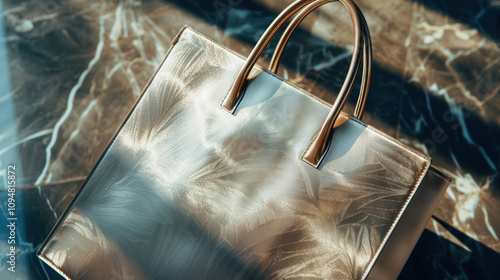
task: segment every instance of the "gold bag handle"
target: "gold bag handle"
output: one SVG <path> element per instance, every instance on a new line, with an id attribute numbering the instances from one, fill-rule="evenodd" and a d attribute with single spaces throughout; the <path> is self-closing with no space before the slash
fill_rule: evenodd
<path id="1" fill-rule="evenodd" d="M 358 7 L 358 11 L 361 19 L 362 26 L 363 46 L 363 69 L 361 85 L 359 96 L 354 112 L 353 117 L 362 120 L 364 109 L 368 95 L 371 77 L 372 49 L 371 40 L 368 26 L 364 17 Z M 270 62 L 269 69 L 273 73 L 278 74 L 279 63 L 280 63 L 284 50 L 292 34 L 295 30 L 305 18 L 307 16 L 312 12 L 321 6 L 332 1 L 323 0 L 310 4 L 306 7 L 298 14 L 295 17 L 288 26 L 276 47 Z M 354 83 L 355 79 L 350 82 Z"/>
<path id="2" fill-rule="evenodd" d="M 302 156 L 302 159 L 313 167 L 317 168 L 326 154 L 331 144 L 331 137 L 335 122 L 341 110 L 344 106 L 353 88 L 355 79 L 359 69 L 361 58 L 360 46 L 362 41 L 362 24 L 358 9 L 352 0 L 339 0 L 349 12 L 352 20 L 355 34 L 354 47 L 350 66 L 344 83 L 339 94 L 319 132 L 312 140 L 308 147 Z M 235 82 L 230 90 L 221 103 L 221 107 L 231 113 L 233 113 L 242 98 L 248 77 L 251 71 L 264 49 L 280 27 L 290 18 L 305 7 L 313 3 L 326 3 L 336 1 L 334 0 L 297 0 L 285 9 L 271 24 L 261 37 L 247 59 Z"/>

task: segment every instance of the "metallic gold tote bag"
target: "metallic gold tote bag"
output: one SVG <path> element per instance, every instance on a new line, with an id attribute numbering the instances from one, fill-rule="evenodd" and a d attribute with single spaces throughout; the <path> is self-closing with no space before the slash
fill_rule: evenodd
<path id="1" fill-rule="evenodd" d="M 40 258 L 69 279 L 383 279 L 396 278 L 423 230 L 435 206 L 449 183 L 447 177 L 432 167 L 429 158 L 360 121 L 370 81 L 371 46 L 368 29 L 361 13 L 351 0 L 342 0 L 354 23 L 355 43 L 351 65 L 344 85 L 335 103 L 331 106 L 274 74 L 282 51 L 292 31 L 309 12 L 328 1 L 301 0 L 293 3 L 274 21 L 246 60 L 187 27 L 181 30 L 161 65 L 65 213 L 38 252 Z M 254 65 L 263 49 L 280 26 L 292 16 L 293 19 L 278 46 L 269 71 Z M 354 117 L 340 112 L 352 88 L 359 69 L 363 77 L 362 89 Z"/>

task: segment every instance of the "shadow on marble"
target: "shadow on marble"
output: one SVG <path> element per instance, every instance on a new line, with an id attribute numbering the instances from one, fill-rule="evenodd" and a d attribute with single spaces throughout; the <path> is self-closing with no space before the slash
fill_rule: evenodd
<path id="1" fill-rule="evenodd" d="M 476 1 L 460 0 L 442 0 L 438 1 L 432 0 L 412 0 L 418 3 L 425 5 L 426 7 L 470 26 L 496 41 L 500 41 L 500 2 L 497 0 L 480 0 Z"/>
<path id="2" fill-rule="evenodd" d="M 425 230 L 410 257 L 399 278 L 401 280 L 412 280 L 427 279 L 431 280 L 452 279 L 465 279 L 492 280 L 497 279 L 500 274 L 500 254 L 487 246 L 469 237 L 453 227 L 441 220 L 437 219 L 440 223 L 463 243 L 469 250 L 465 249 L 427 230 Z"/>

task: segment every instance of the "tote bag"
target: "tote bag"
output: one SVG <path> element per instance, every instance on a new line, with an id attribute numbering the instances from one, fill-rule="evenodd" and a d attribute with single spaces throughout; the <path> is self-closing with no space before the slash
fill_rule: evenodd
<path id="1" fill-rule="evenodd" d="M 70 205 L 38 252 L 40 258 L 69 279 L 392 279 L 397 277 L 449 182 L 448 178 L 431 165 L 430 158 L 360 121 L 370 82 L 371 48 L 368 27 L 358 7 L 350 0 L 340 0 L 352 17 L 355 34 L 353 57 L 345 82 L 335 103 L 331 106 L 275 74 L 282 51 L 290 35 L 304 17 L 318 6 L 331 1 L 301 1 L 293 3 L 276 18 L 246 60 L 187 26 L 181 30 L 162 63 Z M 256 65 L 258 57 L 278 28 L 293 17 L 277 48 L 269 70 Z M 340 112 L 351 92 L 360 67 L 362 78 L 360 98 L 353 117 Z"/>

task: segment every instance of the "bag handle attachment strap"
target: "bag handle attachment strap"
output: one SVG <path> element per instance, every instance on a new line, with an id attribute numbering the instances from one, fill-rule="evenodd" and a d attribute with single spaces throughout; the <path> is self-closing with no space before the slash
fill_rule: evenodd
<path id="1" fill-rule="evenodd" d="M 316 168 L 318 167 L 326 154 L 331 143 L 331 137 L 335 122 L 341 110 L 344 106 L 353 88 L 355 79 L 359 69 L 361 58 L 360 46 L 362 41 L 361 32 L 361 19 L 359 15 L 357 6 L 350 0 L 339 0 L 349 12 L 352 20 L 355 34 L 353 53 L 350 66 L 344 83 L 339 94 L 319 132 L 312 140 L 302 157 L 305 162 Z M 253 67 L 262 53 L 264 49 L 280 27 L 289 19 L 298 12 L 308 5 L 314 2 L 320 2 L 317 0 L 297 0 L 289 6 L 275 19 L 264 33 L 256 45 L 247 59 L 234 84 L 222 102 L 221 107 L 232 114 L 241 100 L 248 77 Z M 330 0 L 327 2 L 332 2 L 336 0 Z"/>
<path id="2" fill-rule="evenodd" d="M 354 112 L 353 117 L 362 120 L 364 109 L 369 91 L 371 76 L 372 48 L 370 34 L 365 18 L 358 8 L 358 10 L 361 20 L 362 25 L 363 47 L 363 68 L 361 86 L 358 100 Z M 287 27 L 275 49 L 268 69 L 277 75 L 280 62 L 285 48 L 292 34 L 295 30 L 305 18 L 307 16 L 312 12 L 321 6 L 332 1 L 324 0 L 322 1 L 314 2 L 306 7 L 298 14 L 295 17 Z M 350 82 L 354 83 L 355 79 Z"/>

